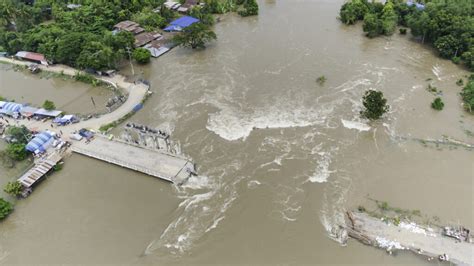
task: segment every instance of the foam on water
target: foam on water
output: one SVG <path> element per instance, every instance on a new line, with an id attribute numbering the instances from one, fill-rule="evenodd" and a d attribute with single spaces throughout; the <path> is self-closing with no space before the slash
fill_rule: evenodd
<path id="1" fill-rule="evenodd" d="M 301 108 L 295 109 L 294 106 L 286 108 L 281 106 L 279 107 L 274 106 L 267 109 L 260 109 L 249 115 L 244 112 L 232 108 L 222 109 L 216 113 L 210 114 L 206 128 L 220 136 L 222 138 L 231 141 L 242 139 L 245 140 L 254 129 L 279 128 L 305 127 L 316 124 L 320 124 L 324 122 L 324 115 L 328 115 L 331 110 L 310 110 Z"/>
<path id="2" fill-rule="evenodd" d="M 349 129 L 355 129 L 359 131 L 368 131 L 372 128 L 370 126 L 364 123 L 356 121 L 351 121 L 343 119 L 341 119 L 343 126 Z"/>
<path id="3" fill-rule="evenodd" d="M 331 161 L 332 156 L 331 153 L 327 152 L 322 152 L 318 153 L 321 157 L 322 158 L 318 160 L 316 169 L 312 176 L 310 176 L 308 180 L 313 183 L 322 183 L 327 182 L 329 177 L 330 177 L 331 172 L 332 173 L 336 171 L 330 171 L 329 168 Z"/>
<path id="4" fill-rule="evenodd" d="M 237 185 L 244 177 L 237 178 L 229 183 L 220 183 L 211 181 L 207 176 L 199 176 L 190 178 L 189 182 L 178 189 L 179 197 L 183 199 L 177 208 L 178 216 L 172 221 L 158 238 L 152 241 L 145 249 L 144 254 L 148 255 L 157 251 L 161 251 L 177 255 L 186 252 L 192 247 L 193 243 L 205 234 L 216 228 L 225 217 L 225 212 L 238 197 L 237 189 Z M 238 168 L 238 165 L 230 165 L 234 168 Z M 222 175 L 226 175 L 225 170 Z M 218 179 L 222 180 L 222 176 Z"/>

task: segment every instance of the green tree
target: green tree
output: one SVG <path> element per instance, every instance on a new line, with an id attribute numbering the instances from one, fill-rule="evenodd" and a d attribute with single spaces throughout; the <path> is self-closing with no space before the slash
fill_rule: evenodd
<path id="1" fill-rule="evenodd" d="M 151 55 L 150 51 L 144 48 L 138 48 L 133 51 L 133 57 L 137 62 L 141 64 L 145 64 L 150 62 Z"/>
<path id="2" fill-rule="evenodd" d="M 216 34 L 211 30 L 209 26 L 202 23 L 194 23 L 175 36 L 173 40 L 176 44 L 187 47 L 190 47 L 194 49 L 199 48 L 205 48 L 206 43 L 217 39 Z"/>
<path id="3" fill-rule="evenodd" d="M 194 6 L 190 11 L 189 15 L 198 19 L 203 23 L 207 25 L 211 26 L 215 24 L 215 20 L 214 16 L 210 13 L 207 12 L 207 10 L 198 6 Z"/>
<path id="4" fill-rule="evenodd" d="M 348 25 L 353 24 L 357 21 L 363 19 L 366 14 L 369 10 L 368 6 L 367 1 L 363 0 L 353 0 L 348 2 L 347 2 L 341 7 L 340 12 L 340 18 L 343 23 Z"/>
<path id="5" fill-rule="evenodd" d="M 382 11 L 381 19 L 382 21 L 382 30 L 383 34 L 388 35 L 386 36 L 392 35 L 395 31 L 398 21 L 398 16 L 395 11 L 393 3 L 389 0 L 385 5 Z"/>
<path id="6" fill-rule="evenodd" d="M 474 47 L 471 47 L 469 51 L 467 51 L 462 54 L 462 58 L 464 61 L 467 67 L 470 68 L 471 71 L 474 71 Z"/>
<path id="7" fill-rule="evenodd" d="M 22 184 L 18 181 L 13 181 L 15 182 L 8 182 L 5 187 L 3 191 L 13 196 L 19 196 L 22 192 L 23 188 Z"/>
<path id="8" fill-rule="evenodd" d="M 371 38 L 378 36 L 383 33 L 383 29 L 382 20 L 378 18 L 379 17 L 375 14 L 371 13 L 367 13 L 364 18 L 363 31 L 366 32 L 367 36 Z"/>
<path id="9" fill-rule="evenodd" d="M 258 3 L 257 4 L 256 0 L 245 0 L 244 4 L 243 5 L 243 9 L 238 12 L 241 16 L 245 17 L 249 16 L 253 16 L 258 15 L 259 10 Z"/>
<path id="10" fill-rule="evenodd" d="M 376 120 L 378 119 L 385 113 L 389 110 L 389 106 L 387 105 L 387 101 L 384 97 L 382 91 L 369 90 L 367 91 L 366 91 L 363 97 L 363 102 L 364 110 L 360 112 L 362 116 L 371 120 Z"/>
<path id="11" fill-rule="evenodd" d="M 1 220 L 7 217 L 13 210 L 13 205 L 9 202 L 5 200 L 2 198 L 0 198 L 0 220 Z"/>
<path id="12" fill-rule="evenodd" d="M 8 157 L 15 161 L 21 161 L 27 158 L 27 152 L 25 148 L 26 145 L 22 143 L 13 143 L 8 145 L 6 149 L 6 153 Z"/>
<path id="13" fill-rule="evenodd" d="M 151 8 L 145 8 L 140 12 L 132 15 L 132 20 L 138 23 L 142 26 L 149 31 L 153 31 L 155 29 L 159 27 L 164 27 L 166 24 L 166 19 L 159 15 L 159 14 L 152 11 Z"/>
<path id="14" fill-rule="evenodd" d="M 456 57 L 461 46 L 460 40 L 452 35 L 447 35 L 441 37 L 437 39 L 434 45 L 437 49 L 442 57 L 447 58 L 449 58 Z"/>
<path id="15" fill-rule="evenodd" d="M 444 108 L 444 104 L 441 98 L 437 97 L 437 99 L 436 97 L 432 103 L 431 102 L 431 107 L 434 109 L 439 111 L 443 109 Z"/>
<path id="16" fill-rule="evenodd" d="M 53 102 L 49 100 L 45 100 L 42 106 L 44 109 L 50 111 L 56 109 L 56 107 L 54 103 L 55 102 Z"/>
<path id="17" fill-rule="evenodd" d="M 10 138 L 16 139 L 17 143 L 21 143 L 25 144 L 29 141 L 30 135 L 30 131 L 24 126 L 10 126 L 6 131 L 6 135 L 12 137 Z"/>
<path id="18" fill-rule="evenodd" d="M 464 102 L 464 105 L 466 109 L 470 112 L 474 112 L 474 80 L 470 80 L 467 84 L 463 89 L 461 93 L 461 96 Z"/>

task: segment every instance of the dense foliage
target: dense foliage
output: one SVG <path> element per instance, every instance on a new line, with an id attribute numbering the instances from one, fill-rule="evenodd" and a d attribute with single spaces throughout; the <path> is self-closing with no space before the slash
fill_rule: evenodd
<path id="1" fill-rule="evenodd" d="M 13 210 L 13 205 L 9 202 L 5 200 L 2 198 L 0 198 L 0 220 L 1 220 L 7 217 Z"/>
<path id="2" fill-rule="evenodd" d="M 389 106 L 387 105 L 387 101 L 384 97 L 382 92 L 373 90 L 370 90 L 366 91 L 363 97 L 363 102 L 364 110 L 360 112 L 362 116 L 371 120 L 375 120 L 380 118 L 385 113 L 389 110 Z"/>
<path id="3" fill-rule="evenodd" d="M 135 0 L 131 1 L 111 0 L 79 0 L 73 2 L 83 6 L 69 10 L 66 5 L 70 1 L 56 0 L 36 0 L 32 6 L 26 3 L 33 1 L 10 0 L 1 0 L 0 5 L 0 44 L 8 53 L 13 54 L 20 50 L 32 51 L 42 53 L 52 62 L 65 64 L 82 69 L 89 68 L 100 70 L 115 68 L 117 63 L 125 57 L 127 47 L 133 48 L 134 38 L 131 33 L 123 32 L 113 35 L 111 31 L 113 25 L 123 20 L 135 19 L 147 29 L 164 26 L 168 19 L 175 16 L 173 12 L 163 7 L 161 13 L 153 13 L 152 9 L 161 6 L 165 0 Z"/>
<path id="4" fill-rule="evenodd" d="M 464 102 L 464 105 L 467 111 L 468 110 L 470 112 L 474 112 L 474 79 L 471 79 L 463 89 L 461 93 L 461 96 Z"/>
<path id="5" fill-rule="evenodd" d="M 466 66 L 474 70 L 474 16 L 472 1 L 468 0 L 451 1 L 437 0 L 426 1 L 425 8 L 418 8 L 414 5 L 409 7 L 403 0 L 390 0 L 383 4 L 366 0 L 350 0 L 341 7 L 340 14 L 341 21 L 346 24 L 353 24 L 359 20 L 364 20 L 363 28 L 369 37 L 375 37 L 381 35 L 390 35 L 394 33 L 397 25 L 405 26 L 410 28 L 412 34 L 420 38 L 422 42 L 428 41 L 434 46 L 442 57 L 451 59 L 455 62 L 463 61 Z"/>
<path id="6" fill-rule="evenodd" d="M 13 196 L 19 196 L 21 193 L 23 189 L 23 188 L 22 184 L 18 181 L 13 181 L 15 182 L 8 182 L 5 187 L 3 191 Z"/>
<path id="7" fill-rule="evenodd" d="M 56 107 L 54 103 L 55 102 L 53 102 L 49 100 L 45 100 L 42 106 L 44 109 L 50 111 L 56 109 Z"/>
<path id="8" fill-rule="evenodd" d="M 140 64 L 145 64 L 150 62 L 151 55 L 150 51 L 144 48 L 139 48 L 134 50 L 133 55 L 134 60 L 135 60 Z"/>
<path id="9" fill-rule="evenodd" d="M 31 136 L 30 131 L 24 126 L 19 127 L 15 126 L 9 126 L 6 131 L 5 134 L 11 143 L 8 144 L 6 149 L 0 152 L 0 161 L 6 166 L 13 167 L 15 161 L 21 161 L 27 158 L 28 154 L 25 148 L 26 144 L 29 140 Z"/>
<path id="10" fill-rule="evenodd" d="M 10 138 L 15 139 L 16 144 L 17 143 L 21 143 L 26 144 L 28 141 L 30 137 L 30 131 L 24 126 L 18 126 L 20 127 L 14 126 L 10 126 L 6 131 L 6 135 Z"/>
<path id="11" fill-rule="evenodd" d="M 22 143 L 12 143 L 14 144 L 10 144 L 7 146 L 6 153 L 8 157 L 15 161 L 21 161 L 27 158 L 28 155 L 26 150 L 25 147 L 26 145 Z"/>
<path id="12" fill-rule="evenodd" d="M 213 40 L 217 39 L 216 34 L 212 31 L 208 25 L 201 23 L 195 23 L 190 26 L 186 28 L 179 34 L 174 37 L 173 40 L 176 44 L 181 46 L 190 47 L 194 49 L 199 48 L 205 48 L 205 44 Z"/>
<path id="13" fill-rule="evenodd" d="M 242 17 L 258 15 L 259 8 L 257 3 L 256 0 L 245 0 L 243 5 L 243 9 L 238 12 Z"/>
<path id="14" fill-rule="evenodd" d="M 441 98 L 437 97 L 437 99 L 436 97 L 432 103 L 431 102 L 431 107 L 434 109 L 439 111 L 443 109 L 444 108 L 444 104 Z"/>

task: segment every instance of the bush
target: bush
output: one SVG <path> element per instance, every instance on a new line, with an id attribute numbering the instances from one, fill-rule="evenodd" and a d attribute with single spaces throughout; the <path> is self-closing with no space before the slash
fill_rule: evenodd
<path id="1" fill-rule="evenodd" d="M 213 40 L 217 39 L 216 34 L 210 29 L 209 25 L 204 24 L 199 22 L 200 23 L 194 23 L 188 27 L 183 30 L 182 32 L 178 34 L 173 37 L 173 42 L 178 45 L 186 47 L 191 47 L 192 49 L 201 48 L 205 48 L 205 44 Z"/>
<path id="2" fill-rule="evenodd" d="M 49 100 L 45 100 L 45 101 L 42 106 L 45 109 L 49 111 L 56 109 L 56 107 L 54 103 L 55 102 L 53 102 Z"/>
<path id="3" fill-rule="evenodd" d="M 259 9 L 258 5 L 256 1 L 257 0 L 246 0 L 243 5 L 243 9 L 237 13 L 243 17 L 258 15 Z"/>
<path id="4" fill-rule="evenodd" d="M 29 141 L 30 135 L 30 131 L 24 126 L 19 126 L 21 127 L 15 126 L 10 126 L 6 131 L 6 135 L 16 140 L 15 144 L 16 143 L 20 143 L 25 144 Z"/>
<path id="5" fill-rule="evenodd" d="M 441 98 L 437 97 L 437 99 L 436 97 L 432 103 L 431 102 L 431 107 L 434 109 L 439 111 L 443 109 L 444 107 L 444 103 L 443 103 Z"/>
<path id="6" fill-rule="evenodd" d="M 320 84 L 321 85 L 323 85 L 326 81 L 327 80 L 325 76 L 323 75 L 319 77 L 316 79 L 316 82 Z"/>
<path id="7" fill-rule="evenodd" d="M 465 107 L 469 112 L 473 112 L 474 110 L 474 81 L 472 80 L 468 82 L 468 83 L 464 88 L 461 93 L 461 96 L 464 102 Z"/>
<path id="8" fill-rule="evenodd" d="M 138 48 L 133 51 L 133 56 L 134 60 L 138 62 L 140 64 L 146 64 L 150 62 L 151 55 L 150 51 L 144 48 Z"/>
<path id="9" fill-rule="evenodd" d="M 461 62 L 461 58 L 456 56 L 455 56 L 451 58 L 452 62 L 455 64 L 460 64 Z"/>
<path id="10" fill-rule="evenodd" d="M 399 31 L 400 34 L 405 35 L 407 33 L 407 29 L 405 28 L 400 28 Z"/>
<path id="11" fill-rule="evenodd" d="M 456 85 L 461 86 L 465 85 L 464 84 L 464 83 L 463 79 L 460 79 L 456 81 Z"/>
<path id="12" fill-rule="evenodd" d="M 387 101 L 384 97 L 382 92 L 373 90 L 370 90 L 366 91 L 363 97 L 363 105 L 365 109 L 360 112 L 362 116 L 371 120 L 375 120 L 378 119 L 385 113 L 389 110 L 389 106 L 387 105 Z"/>
<path id="13" fill-rule="evenodd" d="M 15 161 L 21 161 L 27 158 L 27 152 L 25 148 L 26 145 L 22 143 L 15 143 L 11 144 L 8 144 L 6 151 L 7 156 L 10 158 Z"/>
<path id="14" fill-rule="evenodd" d="M 21 193 L 23 189 L 23 188 L 22 184 L 18 181 L 13 181 L 15 182 L 8 182 L 5 187 L 3 191 L 13 196 L 19 196 Z"/>
<path id="15" fill-rule="evenodd" d="M 0 198 L 0 220 L 1 220 L 8 216 L 13 210 L 13 205 L 9 202 L 5 200 L 2 198 Z"/>

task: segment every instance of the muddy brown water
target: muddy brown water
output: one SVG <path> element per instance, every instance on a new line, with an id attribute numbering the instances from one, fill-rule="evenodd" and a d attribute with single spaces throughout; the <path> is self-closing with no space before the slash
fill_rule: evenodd
<path id="1" fill-rule="evenodd" d="M 0 258 L 4 264 L 26 263 L 167 264 L 329 264 L 418 265 L 431 264 L 421 258 L 401 252 L 391 256 L 382 251 L 351 241 L 345 248 L 331 238 L 331 228 L 340 224 L 344 210 L 369 204 L 368 197 L 384 200 L 397 207 L 420 210 L 426 216 L 437 216 L 443 221 L 473 226 L 473 152 L 459 147 L 428 145 L 415 139 L 439 139 L 446 135 L 470 143 L 474 140 L 466 131 L 474 131 L 474 116 L 463 112 L 455 81 L 469 73 L 450 62 L 438 58 L 428 49 L 407 36 L 382 37 L 370 40 L 364 37 L 360 26 L 346 27 L 335 18 L 342 1 L 261 1 L 261 15 L 243 19 L 234 15 L 222 15 L 222 22 L 215 27 L 219 40 L 202 52 L 177 48 L 146 67 L 136 67 L 136 74 L 150 80 L 154 94 L 131 120 L 172 132 L 173 140 L 180 143 L 183 153 L 195 159 L 200 175 L 179 188 L 150 177 L 75 155 L 68 159 L 63 170 L 42 182 L 28 199 L 19 202 L 14 213 L 0 225 Z M 382 90 L 391 105 L 391 112 L 380 122 L 369 124 L 359 118 L 360 100 L 364 91 L 371 88 Z M 434 97 L 425 90 L 429 82 L 441 89 L 446 108 L 438 113 L 429 107 Z M 324 74 L 328 81 L 322 86 L 316 84 L 316 78 Z"/>
<path id="2" fill-rule="evenodd" d="M 19 71 L 14 69 L 13 66 L 6 64 L 0 64 L 0 96 L 12 101 L 24 104 L 29 104 L 40 108 L 45 100 L 49 100 L 53 101 L 58 109 L 67 113 L 80 114 L 89 114 L 106 112 L 106 104 L 109 98 L 114 96 L 113 90 L 103 87 L 94 87 L 84 83 L 60 78 L 50 78 L 51 74 L 46 73 L 32 74 L 27 71 Z M 94 99 L 95 107 L 91 99 Z"/>

